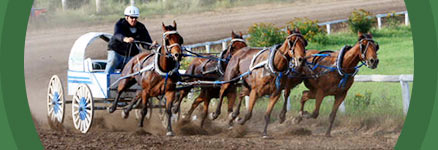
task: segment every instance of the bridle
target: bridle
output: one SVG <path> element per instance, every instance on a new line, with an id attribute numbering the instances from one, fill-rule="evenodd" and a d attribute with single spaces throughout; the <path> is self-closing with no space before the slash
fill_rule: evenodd
<path id="1" fill-rule="evenodd" d="M 293 57 L 293 61 L 296 63 L 292 63 L 295 65 L 293 66 L 297 66 L 297 60 L 295 60 L 295 48 L 298 41 L 299 39 L 304 45 L 305 48 L 308 44 L 303 35 L 299 33 L 294 33 L 290 35 L 287 38 L 288 42 L 287 42 L 289 50 L 291 51 Z M 296 38 L 293 42 L 292 44 L 291 42 L 291 38 L 294 36 L 296 36 Z"/>
<path id="2" fill-rule="evenodd" d="M 167 31 L 163 33 L 163 37 L 162 42 L 163 40 L 163 46 L 162 46 L 166 52 L 166 55 L 171 55 L 171 54 L 170 50 L 174 47 L 176 46 L 180 47 L 181 50 L 182 48 L 182 46 L 180 45 L 184 43 L 182 42 L 181 43 L 176 42 L 178 43 L 174 43 L 170 45 L 168 45 L 169 41 L 168 43 L 169 35 L 176 34 L 178 34 L 179 35 L 177 31 Z"/>
<path id="3" fill-rule="evenodd" d="M 222 66 L 222 60 L 224 56 L 224 55 L 227 51 L 231 51 L 232 45 L 236 42 L 242 42 L 246 45 L 247 45 L 246 41 L 244 39 L 236 38 L 231 40 L 229 45 L 228 45 L 227 49 L 223 50 L 220 54 L 218 63 L 217 64 L 217 68 L 218 72 L 222 75 L 224 75 L 223 69 Z M 225 62 L 228 62 L 231 57 L 231 52 L 229 52 L 229 55 L 225 58 Z"/>
<path id="4" fill-rule="evenodd" d="M 371 42 L 372 44 L 373 42 L 376 53 L 379 49 L 379 44 L 372 39 L 370 38 L 364 38 L 357 41 L 359 42 L 360 52 L 361 54 L 360 55 L 361 59 L 360 59 L 362 63 L 366 65 L 368 68 L 368 64 L 364 62 L 366 61 L 366 54 L 368 50 L 368 48 L 370 45 Z M 366 45 L 362 44 L 364 42 L 362 41 L 367 41 L 367 44 Z"/>

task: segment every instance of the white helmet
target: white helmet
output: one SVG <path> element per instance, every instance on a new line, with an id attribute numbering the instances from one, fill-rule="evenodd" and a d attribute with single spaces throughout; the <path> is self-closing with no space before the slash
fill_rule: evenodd
<path id="1" fill-rule="evenodd" d="M 133 6 L 128 6 L 124 11 L 124 15 L 126 16 L 139 17 L 139 9 L 137 7 Z"/>

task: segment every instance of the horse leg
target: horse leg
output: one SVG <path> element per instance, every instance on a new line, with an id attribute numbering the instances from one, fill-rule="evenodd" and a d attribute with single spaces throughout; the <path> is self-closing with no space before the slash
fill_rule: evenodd
<path id="1" fill-rule="evenodd" d="M 131 79 L 124 79 L 120 81 L 119 85 L 117 90 L 118 90 L 117 96 L 116 97 L 112 104 L 108 109 L 109 114 L 110 113 L 113 113 L 116 109 L 118 105 L 118 102 L 122 93 L 126 90 L 130 88 L 131 86 L 135 84 L 135 80 Z"/>
<path id="2" fill-rule="evenodd" d="M 316 119 L 319 115 L 319 113 L 320 107 L 325 96 L 323 91 L 322 90 L 318 90 L 316 94 L 316 99 L 315 97 L 316 102 L 315 104 L 315 108 L 311 116 L 309 117 Z"/>
<path id="3" fill-rule="evenodd" d="M 306 111 L 304 111 L 305 104 L 307 100 L 312 99 L 316 98 L 315 97 L 315 96 L 314 92 L 307 90 L 306 90 L 302 92 L 302 97 L 300 103 L 301 103 L 300 112 L 301 113 L 299 113 L 301 117 L 305 115 L 308 115 L 308 112 Z"/>
<path id="4" fill-rule="evenodd" d="M 125 119 L 129 117 L 129 113 L 133 108 L 133 107 L 141 97 L 140 93 L 138 94 L 137 94 L 135 98 L 132 100 L 128 106 L 128 107 L 125 108 L 122 112 L 122 117 Z"/>
<path id="5" fill-rule="evenodd" d="M 231 83 L 226 83 L 221 86 L 220 94 L 219 98 L 220 100 L 215 112 L 213 112 L 212 116 L 212 120 L 213 120 L 217 119 L 221 112 L 221 107 L 223 100 L 224 95 L 227 95 L 228 91 L 228 90 L 230 87 L 231 85 L 232 87 Z"/>
<path id="6" fill-rule="evenodd" d="M 227 95 L 228 103 L 228 116 L 231 120 L 233 111 L 234 104 L 237 96 L 236 92 L 237 94 L 237 89 L 234 85 L 230 90 L 230 93 L 229 91 Z"/>
<path id="7" fill-rule="evenodd" d="M 272 94 L 270 98 L 270 101 L 268 105 L 267 110 L 265 114 L 265 124 L 263 134 L 263 138 L 267 138 L 268 137 L 267 130 L 268 125 L 270 121 L 270 117 L 272 110 L 274 107 L 280 96 L 280 92 L 276 92 Z"/>
<path id="8" fill-rule="evenodd" d="M 250 99 L 248 111 L 244 118 L 238 122 L 240 123 L 238 124 L 242 125 L 248 120 L 251 118 L 252 114 L 253 108 L 257 99 L 257 95 L 256 90 L 251 90 L 250 95 Z"/>
<path id="9" fill-rule="evenodd" d="M 279 115 L 280 120 L 279 121 L 281 125 L 284 121 L 285 121 L 287 109 L 287 106 L 288 98 L 290 94 L 291 89 L 289 88 L 285 88 L 284 95 L 284 103 L 282 109 L 282 110 Z"/>
<path id="10" fill-rule="evenodd" d="M 165 108 L 167 115 L 167 131 L 166 135 L 169 136 L 173 136 L 174 134 L 172 130 L 171 124 L 172 114 L 171 107 L 172 109 L 173 101 L 175 96 L 175 92 L 173 91 L 169 91 L 165 93 L 166 103 L 166 110 Z"/>
<path id="11" fill-rule="evenodd" d="M 183 98 L 187 96 L 191 89 L 191 88 L 188 89 L 180 90 L 180 92 L 176 106 L 172 108 L 172 112 L 176 114 L 176 113 L 180 111 L 180 108 Z"/>
<path id="12" fill-rule="evenodd" d="M 143 107 L 141 113 L 141 120 L 140 118 L 138 126 L 140 127 L 143 127 L 144 119 L 147 113 L 148 104 L 149 98 L 149 96 L 146 90 L 144 89 L 143 88 L 141 95 L 142 101 L 141 101 L 143 105 Z"/>
<path id="13" fill-rule="evenodd" d="M 315 96 L 314 92 L 307 90 L 306 90 L 302 92 L 302 96 L 300 101 L 301 105 L 299 113 L 299 116 L 294 119 L 294 122 L 299 123 L 303 120 L 303 117 L 306 117 L 306 119 L 309 115 L 310 114 L 306 111 L 304 111 L 305 102 L 310 99 L 314 99 L 315 97 Z"/>
<path id="14" fill-rule="evenodd" d="M 204 114 L 203 114 L 201 122 L 200 127 L 203 128 L 204 123 L 207 117 L 208 117 L 208 113 L 209 105 L 211 98 L 209 95 L 203 102 L 204 102 Z"/>
<path id="15" fill-rule="evenodd" d="M 333 126 L 334 121 L 336 116 L 337 111 L 339 107 L 342 103 L 344 100 L 346 96 L 346 93 L 343 93 L 335 95 L 335 101 L 333 106 L 332 111 L 330 114 L 329 121 L 330 123 L 328 128 L 326 132 L 326 136 L 329 137 L 331 136 L 331 130 Z"/>
<path id="16" fill-rule="evenodd" d="M 190 118 L 193 112 L 198 106 L 201 102 L 205 101 L 204 97 L 206 97 L 205 93 L 206 94 L 204 91 L 206 90 L 202 90 L 200 94 L 193 102 L 191 107 L 187 113 L 184 118 Z"/>
<path id="17" fill-rule="evenodd" d="M 235 120 L 240 113 L 240 110 L 242 102 L 243 101 L 245 96 L 249 95 L 249 89 L 245 87 L 243 87 L 241 92 L 240 93 L 239 97 L 239 101 L 235 111 L 232 113 L 232 117 L 229 121 L 229 125 L 232 126 L 233 121 Z"/>

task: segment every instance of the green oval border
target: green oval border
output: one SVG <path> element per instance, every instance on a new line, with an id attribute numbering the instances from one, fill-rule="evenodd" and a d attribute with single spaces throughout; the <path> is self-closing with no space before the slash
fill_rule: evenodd
<path id="1" fill-rule="evenodd" d="M 32 0 L 0 0 L 0 66 L 1 70 L 0 75 L 0 133 L 1 149 L 44 149 L 37 134 L 31 117 L 26 94 L 24 78 L 24 43 L 30 9 L 33 2 Z"/>
<path id="2" fill-rule="evenodd" d="M 31 118 L 29 108 L 26 97 L 26 93 L 24 81 L 24 43 L 27 24 L 31 6 L 33 2 L 32 0 L 1 0 L 0 3 L 0 113 L 0 141 L 2 149 L 43 149 Z M 438 110 L 434 103 L 437 101 L 437 67 L 433 64 L 437 58 L 438 47 L 437 42 L 438 1 L 434 0 L 405 0 L 406 5 L 408 10 L 413 34 L 415 62 L 413 92 L 411 99 L 410 109 L 401 134 L 395 148 L 411 150 L 414 149 L 432 149 L 438 146 L 437 138 L 438 140 Z"/>
<path id="3" fill-rule="evenodd" d="M 438 47 L 437 42 L 437 24 L 438 2 L 435 0 L 404 0 L 409 13 L 409 18 L 411 22 L 411 26 L 413 35 L 414 49 L 414 81 L 411 100 L 410 107 L 402 132 L 395 148 L 400 149 L 412 150 L 413 149 L 432 149 L 438 147 L 438 142 L 435 141 L 438 139 L 438 118 L 437 106 L 435 106 L 437 90 L 437 67 L 434 67 L 433 63 L 436 63 L 436 59 Z"/>

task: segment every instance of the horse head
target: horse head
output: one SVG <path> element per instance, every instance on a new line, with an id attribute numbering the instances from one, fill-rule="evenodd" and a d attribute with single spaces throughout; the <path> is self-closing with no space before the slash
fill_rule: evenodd
<path id="1" fill-rule="evenodd" d="M 247 47 L 247 45 L 244 39 L 243 38 L 241 31 L 239 35 L 235 33 L 233 32 L 235 31 L 232 31 L 231 36 L 231 40 L 230 45 L 228 49 L 228 51 L 227 51 L 225 56 L 229 57 L 230 56 L 231 56 L 238 50 L 244 47 Z"/>
<path id="2" fill-rule="evenodd" d="M 358 44 L 360 44 L 360 60 L 365 63 L 365 65 L 369 68 L 373 69 L 377 68 L 377 66 L 379 62 L 379 60 L 377 56 L 377 52 L 379 49 L 379 44 L 372 39 L 372 37 L 371 33 L 365 34 L 358 32 L 359 39 L 358 40 Z"/>
<path id="3" fill-rule="evenodd" d="M 177 31 L 177 25 L 175 21 L 173 21 L 173 26 L 171 25 L 166 26 L 163 22 L 162 24 L 163 34 L 163 49 L 165 50 L 165 54 L 167 55 L 171 55 L 176 61 L 181 61 L 182 55 L 182 48 L 181 46 L 184 42 L 183 38 L 181 37 Z"/>
<path id="4" fill-rule="evenodd" d="M 300 32 L 298 28 L 293 29 L 295 30 L 290 30 L 288 27 L 287 30 L 288 36 L 286 40 L 289 48 L 289 55 L 292 59 L 293 62 L 296 67 L 304 65 L 306 49 L 304 48 L 307 46 L 307 42 L 304 37 Z"/>

